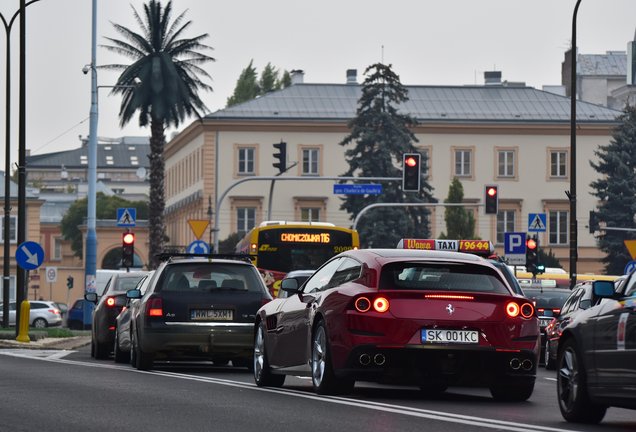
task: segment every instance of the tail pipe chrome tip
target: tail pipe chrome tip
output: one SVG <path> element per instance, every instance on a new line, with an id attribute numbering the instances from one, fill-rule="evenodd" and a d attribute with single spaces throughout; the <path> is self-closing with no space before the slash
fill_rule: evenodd
<path id="1" fill-rule="evenodd" d="M 531 360 L 527 359 L 526 359 L 522 361 L 521 366 L 525 371 L 530 371 L 533 367 L 533 363 Z"/>
<path id="2" fill-rule="evenodd" d="M 510 369 L 517 370 L 521 368 L 522 363 L 519 359 L 515 357 L 510 360 L 509 365 L 512 368 Z"/>
<path id="3" fill-rule="evenodd" d="M 373 358 L 374 363 L 379 366 L 381 366 L 385 364 L 386 360 L 384 354 L 378 353 Z"/>
<path id="4" fill-rule="evenodd" d="M 371 360 L 370 354 L 364 353 L 359 356 L 359 362 L 362 366 L 366 366 L 370 364 Z"/>

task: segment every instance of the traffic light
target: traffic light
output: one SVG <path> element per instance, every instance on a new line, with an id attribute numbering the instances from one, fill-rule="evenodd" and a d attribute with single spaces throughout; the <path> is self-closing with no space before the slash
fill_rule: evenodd
<path id="1" fill-rule="evenodd" d="M 128 268 L 134 266 L 134 245 L 135 237 L 134 233 L 130 232 L 125 232 L 122 236 L 122 267 Z"/>
<path id="2" fill-rule="evenodd" d="M 589 214 L 589 226 L 588 224 L 590 234 L 593 234 L 594 232 L 599 230 L 599 222 L 597 213 L 593 211 L 590 211 Z"/>
<path id="3" fill-rule="evenodd" d="M 498 210 L 498 185 L 486 185 L 485 190 L 485 214 L 497 214 Z"/>
<path id="4" fill-rule="evenodd" d="M 419 192 L 421 187 L 421 154 L 417 153 L 405 153 L 403 156 L 403 177 L 402 192 Z"/>
<path id="5" fill-rule="evenodd" d="M 287 147 L 287 143 L 282 141 L 280 143 L 276 143 L 272 145 L 278 150 L 278 153 L 274 153 L 274 158 L 279 160 L 272 165 L 279 170 L 279 173 L 284 173 L 287 169 L 287 153 L 286 155 Z"/>
<path id="6" fill-rule="evenodd" d="M 70 274 L 67 278 L 67 287 L 68 289 L 72 289 L 74 285 L 74 279 Z"/>
<path id="7" fill-rule="evenodd" d="M 533 278 L 538 272 L 538 265 L 539 267 L 538 258 L 538 250 L 539 244 L 537 236 L 533 236 L 526 239 L 526 270 L 533 274 Z"/>

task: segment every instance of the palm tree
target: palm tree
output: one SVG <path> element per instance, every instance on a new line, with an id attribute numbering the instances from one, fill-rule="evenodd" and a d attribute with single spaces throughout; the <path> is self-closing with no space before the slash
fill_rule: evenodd
<path id="1" fill-rule="evenodd" d="M 198 94 L 199 90 L 213 90 L 199 77 L 212 78 L 200 65 L 215 59 L 199 51 L 213 48 L 202 43 L 208 33 L 192 38 L 183 38 L 183 34 L 191 24 L 191 20 L 182 24 L 186 10 L 171 22 L 172 6 L 171 0 L 163 8 L 160 1 L 150 0 L 144 7 L 143 19 L 133 6 L 133 14 L 142 32 L 138 33 L 117 24 L 113 24 L 116 31 L 122 36 L 122 40 L 106 37 L 110 44 L 102 47 L 132 59 L 132 64 L 114 64 L 101 67 L 107 69 L 122 71 L 112 92 L 123 96 L 119 114 L 121 127 L 126 125 L 138 111 L 139 125 L 143 127 L 150 125 L 150 156 L 149 238 L 150 268 L 157 268 L 156 254 L 162 252 L 166 238 L 164 220 L 165 201 L 164 196 L 164 169 L 163 149 L 165 144 L 165 127 L 170 126 L 176 127 L 188 117 L 194 114 L 200 119 L 200 112 L 208 111 Z"/>

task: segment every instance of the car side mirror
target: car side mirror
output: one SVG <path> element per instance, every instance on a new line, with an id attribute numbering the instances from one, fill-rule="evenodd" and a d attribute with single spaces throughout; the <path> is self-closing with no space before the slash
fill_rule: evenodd
<path id="1" fill-rule="evenodd" d="M 610 281 L 593 281 L 593 293 L 596 297 L 601 298 L 610 298 L 614 297 L 615 293 L 614 288 L 614 282 Z"/>
<path id="2" fill-rule="evenodd" d="M 129 299 L 136 299 L 141 298 L 141 291 L 138 289 L 131 289 L 126 292 L 126 297 Z"/>
<path id="3" fill-rule="evenodd" d="M 89 292 L 84 295 L 85 300 L 91 302 L 95 304 L 98 302 L 98 297 L 97 293 L 93 292 Z"/>
<path id="4" fill-rule="evenodd" d="M 289 279 L 284 279 L 282 280 L 280 289 L 291 294 L 298 292 L 299 285 L 297 280 L 293 278 L 287 278 Z"/>

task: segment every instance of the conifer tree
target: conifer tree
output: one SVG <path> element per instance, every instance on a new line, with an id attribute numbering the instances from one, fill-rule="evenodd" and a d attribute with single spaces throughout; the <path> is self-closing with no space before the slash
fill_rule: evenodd
<path id="1" fill-rule="evenodd" d="M 598 162 L 590 161 L 591 166 L 599 173 L 599 179 L 591 183 L 593 194 L 599 201 L 597 212 L 597 218 L 609 227 L 626 228 L 635 228 L 634 217 L 636 213 L 636 107 L 627 105 L 619 119 L 620 123 L 613 132 L 611 141 L 608 145 L 599 147 L 595 154 L 598 158 Z M 631 259 L 627 249 L 624 244 L 624 240 L 636 239 L 636 232 L 611 230 L 601 230 L 598 236 L 599 247 L 607 254 L 603 259 L 607 274 L 622 274 L 626 265 Z"/>
<path id="2" fill-rule="evenodd" d="M 260 88 L 257 81 L 257 74 L 256 69 L 253 65 L 253 60 L 250 60 L 250 62 L 246 68 L 242 71 L 238 79 L 232 96 L 227 99 L 227 107 L 228 107 L 251 100 L 258 96 L 260 93 Z"/>
<path id="3" fill-rule="evenodd" d="M 342 176 L 375 177 L 402 177 L 402 154 L 418 151 L 414 144 L 418 141 L 410 128 L 416 125 L 416 120 L 409 115 L 398 112 L 400 104 L 408 101 L 408 92 L 390 66 L 378 63 L 368 67 L 365 71 L 366 78 L 362 85 L 362 94 L 359 100 L 356 115 L 349 123 L 350 133 L 340 144 L 348 148 L 345 152 L 345 158 L 349 165 L 349 169 Z M 398 205 L 402 203 L 420 203 L 433 202 L 432 188 L 426 181 L 426 175 L 423 171 L 420 192 L 402 193 L 400 181 L 384 182 L 382 195 L 349 195 L 344 198 L 341 208 L 349 213 L 352 220 L 364 207 L 374 203 L 395 203 L 395 206 L 377 208 L 365 213 L 357 227 L 363 247 L 394 247 L 402 237 L 426 237 L 430 235 L 429 221 L 430 211 L 425 207 L 407 207 Z M 423 157 L 422 167 L 427 165 Z"/>
<path id="4" fill-rule="evenodd" d="M 442 233 L 439 238 L 454 239 L 475 239 L 475 221 L 473 213 L 462 207 L 456 206 L 450 206 L 445 208 L 445 221 L 448 234 Z M 444 202 L 447 203 L 462 203 L 464 198 L 464 192 L 462 182 L 455 176 L 449 187 L 448 196 Z"/>

